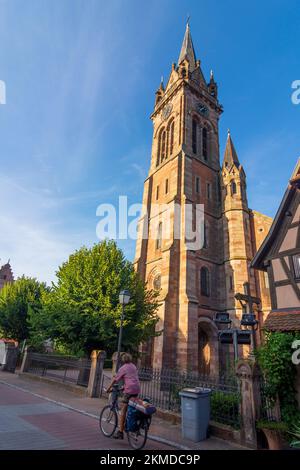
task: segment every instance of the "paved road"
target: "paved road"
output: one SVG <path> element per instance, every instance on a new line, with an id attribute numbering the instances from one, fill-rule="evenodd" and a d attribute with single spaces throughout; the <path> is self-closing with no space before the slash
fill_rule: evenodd
<path id="1" fill-rule="evenodd" d="M 106 438 L 100 433 L 97 420 L 43 399 L 26 392 L 18 390 L 6 385 L 0 384 L 0 450 L 31 449 L 35 450 L 58 449 L 93 449 L 108 450 L 117 449 L 122 450 L 129 449 L 127 438 L 122 441 L 116 441 Z M 169 446 L 149 440 L 144 448 L 156 450 L 162 449 L 173 450 Z"/>

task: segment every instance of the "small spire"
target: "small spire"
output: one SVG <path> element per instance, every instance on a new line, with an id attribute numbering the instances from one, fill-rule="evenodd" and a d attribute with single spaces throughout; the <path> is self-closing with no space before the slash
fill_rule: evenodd
<path id="1" fill-rule="evenodd" d="M 178 60 L 178 64 L 179 64 L 185 59 L 187 59 L 189 63 L 191 71 L 192 70 L 194 70 L 196 66 L 196 58 L 193 44 L 190 31 L 189 22 L 189 18 L 186 27 L 186 29 L 182 45 L 179 58 Z"/>
<path id="2" fill-rule="evenodd" d="M 225 151 L 224 155 L 223 166 L 225 163 L 225 166 L 231 165 L 233 164 L 239 168 L 240 164 L 233 142 L 231 138 L 230 129 L 228 129 L 228 133 Z"/>
<path id="3" fill-rule="evenodd" d="M 213 70 L 211 68 L 210 75 L 211 80 L 215 79 L 214 78 Z"/>

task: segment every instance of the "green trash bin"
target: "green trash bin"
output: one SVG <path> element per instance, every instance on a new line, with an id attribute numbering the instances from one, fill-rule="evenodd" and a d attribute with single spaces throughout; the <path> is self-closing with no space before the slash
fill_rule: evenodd
<path id="1" fill-rule="evenodd" d="M 181 397 L 181 415 L 182 437 L 190 440 L 194 442 L 198 442 L 206 439 L 207 437 L 210 415 L 210 401 L 211 389 L 198 387 L 196 388 L 187 388 L 182 390 L 179 394 Z"/>

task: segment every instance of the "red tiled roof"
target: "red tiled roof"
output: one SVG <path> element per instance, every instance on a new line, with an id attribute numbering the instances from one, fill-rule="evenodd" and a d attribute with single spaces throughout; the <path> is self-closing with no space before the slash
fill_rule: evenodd
<path id="1" fill-rule="evenodd" d="M 264 328 L 270 331 L 295 331 L 300 330 L 300 309 L 296 309 L 294 310 L 288 310 L 284 311 L 284 310 L 277 311 L 275 310 L 270 312 L 264 324 Z"/>

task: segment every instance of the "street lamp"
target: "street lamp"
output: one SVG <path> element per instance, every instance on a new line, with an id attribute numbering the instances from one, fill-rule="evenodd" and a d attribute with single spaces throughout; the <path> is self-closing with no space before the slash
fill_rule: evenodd
<path id="1" fill-rule="evenodd" d="M 123 329 L 124 311 L 125 305 L 129 304 L 130 298 L 130 292 L 127 290 L 122 290 L 119 295 L 119 302 L 122 306 L 122 311 L 120 325 L 119 336 L 118 340 L 117 361 L 116 372 L 117 372 L 120 366 L 120 357 L 122 338 Z"/>

